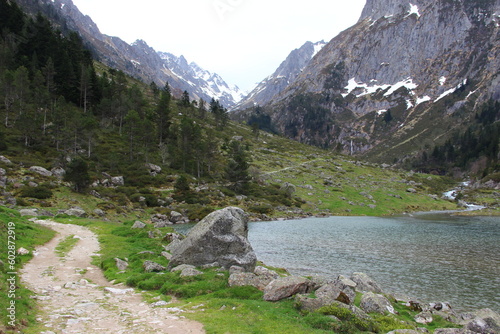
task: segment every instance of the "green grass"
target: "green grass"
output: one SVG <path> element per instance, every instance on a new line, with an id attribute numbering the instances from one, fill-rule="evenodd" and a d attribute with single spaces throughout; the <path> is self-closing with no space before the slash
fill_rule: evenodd
<path id="1" fill-rule="evenodd" d="M 0 260 L 5 264 L 0 267 L 0 289 L 2 296 L 0 299 L 0 332 L 13 333 L 23 332 L 24 328 L 34 325 L 36 321 L 37 306 L 34 300 L 29 297 L 33 293 L 20 283 L 18 275 L 9 274 L 12 272 L 19 274 L 19 269 L 28 261 L 32 258 L 32 252 L 36 246 L 47 242 L 55 236 L 55 232 L 47 228 L 40 226 L 21 217 L 17 211 L 5 208 L 0 206 L 0 242 L 2 250 L 0 253 Z M 11 229 L 15 234 L 15 249 L 22 247 L 30 251 L 29 255 L 16 255 L 12 269 L 8 260 L 8 246 L 9 226 L 15 226 L 15 229 Z M 16 305 L 14 326 L 7 326 L 11 320 L 7 316 L 6 310 L 11 300 L 15 300 L 15 307 Z M 7 291 L 10 290 L 6 280 L 12 277 L 16 277 L 16 281 L 15 298 L 9 298 Z"/>
<path id="2" fill-rule="evenodd" d="M 56 254 L 60 257 L 65 257 L 73 248 L 77 243 L 79 239 L 77 237 L 76 239 L 74 235 L 69 235 L 61 241 L 59 243 L 56 247 L 55 250 Z"/>

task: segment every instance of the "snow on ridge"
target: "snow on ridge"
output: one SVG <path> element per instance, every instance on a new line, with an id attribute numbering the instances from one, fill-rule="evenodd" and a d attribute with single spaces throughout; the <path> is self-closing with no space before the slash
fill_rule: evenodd
<path id="1" fill-rule="evenodd" d="M 421 16 L 419 12 L 419 9 L 417 5 L 412 5 L 414 4 L 410 3 L 410 9 L 406 17 L 413 15 L 411 14 L 416 14 L 419 19 Z"/>
<path id="2" fill-rule="evenodd" d="M 322 41 L 320 42 L 319 42 L 315 44 L 314 45 L 314 51 L 311 57 L 312 58 L 314 58 L 315 55 L 321 51 L 321 50 L 326 44 L 326 43 Z"/>
<path id="3" fill-rule="evenodd" d="M 389 90 L 383 95 L 387 97 L 392 94 L 397 90 L 402 87 L 406 87 L 410 92 L 418 87 L 418 85 L 412 82 L 414 81 L 409 77 L 404 80 L 391 85 L 390 84 L 376 85 L 370 86 L 365 83 L 358 83 L 355 78 L 350 79 L 347 86 L 343 89 L 347 90 L 347 93 L 341 94 L 344 98 L 356 89 L 361 88 L 365 91 L 355 96 L 360 97 L 365 95 L 369 95 L 377 92 L 379 89 L 384 90 Z M 370 82 L 374 82 L 373 80 Z"/>
<path id="4" fill-rule="evenodd" d="M 441 94 L 434 102 L 437 102 L 448 95 L 452 94 L 453 93 L 457 90 L 461 88 L 467 84 L 467 79 L 464 79 L 462 82 L 455 87 L 448 90 Z"/>

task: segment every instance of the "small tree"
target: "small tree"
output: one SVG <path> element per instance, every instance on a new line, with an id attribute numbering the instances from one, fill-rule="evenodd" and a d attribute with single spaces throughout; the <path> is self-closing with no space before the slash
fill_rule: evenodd
<path id="1" fill-rule="evenodd" d="M 73 184 L 75 191 L 81 193 L 85 191 L 88 187 L 90 185 L 91 181 L 90 177 L 88 173 L 88 167 L 87 163 L 83 160 L 78 158 L 72 161 L 67 167 L 66 173 L 64 177 L 64 180 Z"/>
<path id="2" fill-rule="evenodd" d="M 232 141 L 229 146 L 229 160 L 226 169 L 226 175 L 228 180 L 232 183 L 232 187 L 234 191 L 245 192 L 248 188 L 248 183 L 250 180 L 249 170 L 249 166 L 247 154 L 244 147 L 240 142 L 236 141 Z"/>

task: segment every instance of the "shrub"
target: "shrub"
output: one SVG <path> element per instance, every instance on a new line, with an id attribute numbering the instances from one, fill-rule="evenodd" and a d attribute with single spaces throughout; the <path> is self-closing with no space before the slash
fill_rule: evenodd
<path id="1" fill-rule="evenodd" d="M 53 194 L 51 190 L 44 186 L 40 186 L 36 187 L 25 187 L 21 189 L 20 196 L 22 197 L 26 197 L 40 199 L 46 199 L 51 198 Z"/>

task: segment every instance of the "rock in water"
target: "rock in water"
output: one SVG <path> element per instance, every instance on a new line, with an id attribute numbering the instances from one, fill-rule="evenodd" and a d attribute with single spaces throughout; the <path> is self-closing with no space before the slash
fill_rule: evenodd
<path id="1" fill-rule="evenodd" d="M 255 268 L 256 260 L 256 256 L 248 240 L 248 217 L 242 209 L 234 207 L 229 207 L 212 213 L 207 216 L 194 227 L 192 229 L 184 240 L 180 241 L 178 245 L 172 250 L 172 258 L 169 264 L 169 270 L 181 264 L 190 264 L 196 266 L 214 265 L 228 269 L 234 265 L 242 267 L 247 271 L 252 272 Z"/>

